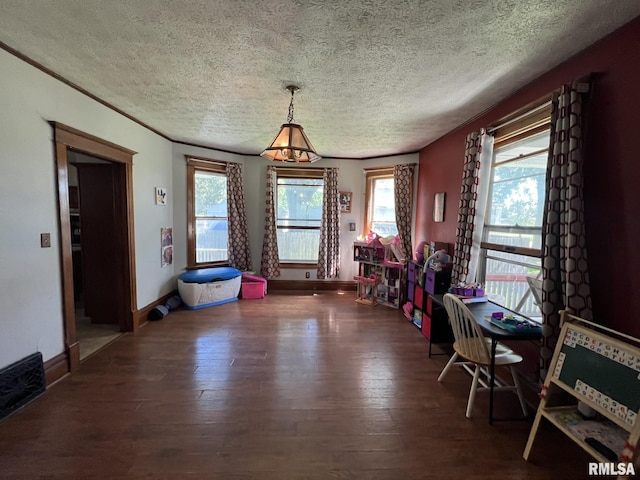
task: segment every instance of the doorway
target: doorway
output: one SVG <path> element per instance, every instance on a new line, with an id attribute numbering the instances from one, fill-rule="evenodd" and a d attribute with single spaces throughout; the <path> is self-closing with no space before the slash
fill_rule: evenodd
<path id="1" fill-rule="evenodd" d="M 119 337 L 126 327 L 118 316 L 121 311 L 120 300 L 116 285 L 118 274 L 122 269 L 114 234 L 121 226 L 122 221 L 115 214 L 119 199 L 114 193 L 122 189 L 117 186 L 117 170 L 125 168 L 121 165 L 67 149 L 67 153 L 72 251 L 76 337 L 79 344 L 80 362 Z"/>
<path id="2" fill-rule="evenodd" d="M 83 326 L 88 325 L 93 330 L 107 330 L 109 339 L 101 342 L 110 342 L 122 332 L 137 330 L 133 217 L 132 158 L 135 152 L 58 123 L 53 123 L 56 147 L 60 229 L 60 245 L 62 261 L 65 346 L 69 372 L 76 371 L 81 360 L 91 353 L 89 344 L 80 346 L 84 336 L 86 342 L 88 338 Z"/>

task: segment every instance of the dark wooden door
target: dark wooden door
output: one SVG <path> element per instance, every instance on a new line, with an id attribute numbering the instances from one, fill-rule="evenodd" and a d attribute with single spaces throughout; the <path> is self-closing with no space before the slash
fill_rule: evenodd
<path id="1" fill-rule="evenodd" d="M 115 163 L 77 163 L 78 173 L 80 204 L 82 273 L 85 313 L 93 323 L 120 324 L 124 307 L 123 274 L 124 263 L 122 255 L 121 234 L 123 228 L 121 187 L 120 183 L 122 166 Z"/>

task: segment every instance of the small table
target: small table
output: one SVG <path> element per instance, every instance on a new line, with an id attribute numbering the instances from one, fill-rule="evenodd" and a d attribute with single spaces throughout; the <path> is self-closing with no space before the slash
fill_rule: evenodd
<path id="1" fill-rule="evenodd" d="M 512 332 L 501 328 L 491 323 L 486 317 L 490 317 L 495 312 L 499 312 L 512 313 L 521 317 L 522 315 L 489 301 L 486 302 L 474 303 L 466 305 L 485 334 L 491 338 L 490 387 L 489 424 L 493 424 L 493 400 L 495 377 L 495 364 L 496 348 L 499 341 L 510 340 L 539 340 L 541 337 L 541 333 L 533 331 L 516 331 Z M 438 295 L 432 295 L 433 302 L 443 305 L 443 294 Z"/>

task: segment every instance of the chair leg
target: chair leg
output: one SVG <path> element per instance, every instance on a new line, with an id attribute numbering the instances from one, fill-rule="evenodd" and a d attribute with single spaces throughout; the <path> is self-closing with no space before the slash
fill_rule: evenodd
<path id="1" fill-rule="evenodd" d="M 516 390 L 520 403 L 522 411 L 524 416 L 527 416 L 527 410 L 526 405 L 521 388 L 517 372 L 515 366 L 511 366 L 510 368 Z"/>
<path id="2" fill-rule="evenodd" d="M 479 377 L 481 372 L 481 367 L 478 365 L 476 365 L 472 382 L 469 395 L 467 407 L 466 412 L 466 417 L 471 419 L 471 414 L 476 393 L 478 384 Z"/>
<path id="3" fill-rule="evenodd" d="M 448 362 L 443 369 L 437 380 L 438 382 L 442 382 L 442 381 L 450 369 L 456 361 L 458 357 L 458 353 L 454 352 L 452 356 Z"/>

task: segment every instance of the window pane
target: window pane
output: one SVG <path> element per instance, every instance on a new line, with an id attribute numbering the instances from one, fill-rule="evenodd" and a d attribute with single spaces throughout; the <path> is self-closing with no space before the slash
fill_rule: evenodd
<path id="1" fill-rule="evenodd" d="M 515 228 L 501 229 L 491 226 L 485 226 L 484 235 L 487 242 L 502 245 L 513 246 L 536 249 L 541 249 L 541 230 L 540 228 L 528 230 Z"/>
<path id="2" fill-rule="evenodd" d="M 490 201 L 489 224 L 494 225 L 512 225 L 541 227 L 544 199 L 547 157 L 547 152 L 496 166 L 493 169 L 493 181 Z"/>
<path id="3" fill-rule="evenodd" d="M 227 194 L 226 175 L 200 171 L 195 173 L 195 211 L 196 217 L 201 217 L 205 216 L 227 218 Z"/>
<path id="4" fill-rule="evenodd" d="M 324 179 L 300 178 L 278 178 L 277 195 L 277 232 L 279 257 L 282 262 L 317 262 L 321 221 L 322 217 Z"/>
<path id="5" fill-rule="evenodd" d="M 196 261 L 197 263 L 227 260 L 228 230 L 227 220 L 196 219 Z"/>
<path id="6" fill-rule="evenodd" d="M 296 262 L 317 262 L 319 246 L 320 230 L 277 229 L 278 253 L 281 261 Z"/>
<path id="7" fill-rule="evenodd" d="M 540 317 L 540 311 L 531 292 L 527 277 L 537 278 L 541 270 L 541 262 L 540 258 L 498 251 L 490 250 L 483 253 L 484 264 L 483 281 L 487 293 L 494 302 L 530 317 Z"/>
<path id="8" fill-rule="evenodd" d="M 322 216 L 322 208 L 323 184 L 318 185 L 278 185 L 277 192 L 277 217 L 279 225 L 317 226 L 319 227 Z"/>
<path id="9" fill-rule="evenodd" d="M 518 311 L 526 316 L 540 317 L 540 309 L 535 303 L 526 279 L 527 276 L 536 277 L 540 271 L 540 259 L 513 254 L 491 251 L 489 255 L 497 258 L 489 258 L 486 263 L 485 284 L 486 292 L 492 296 L 495 302 L 510 309 Z"/>
<path id="10" fill-rule="evenodd" d="M 228 257 L 227 190 L 226 175 L 222 174 L 200 171 L 196 171 L 195 176 L 195 188 L 196 240 L 196 263 L 203 263 L 217 261 L 226 261 Z"/>
<path id="11" fill-rule="evenodd" d="M 397 235 L 398 232 L 395 221 L 395 209 L 394 182 L 393 178 L 381 178 L 373 180 L 372 203 L 372 207 L 373 215 L 371 223 L 371 230 L 382 236 Z"/>

